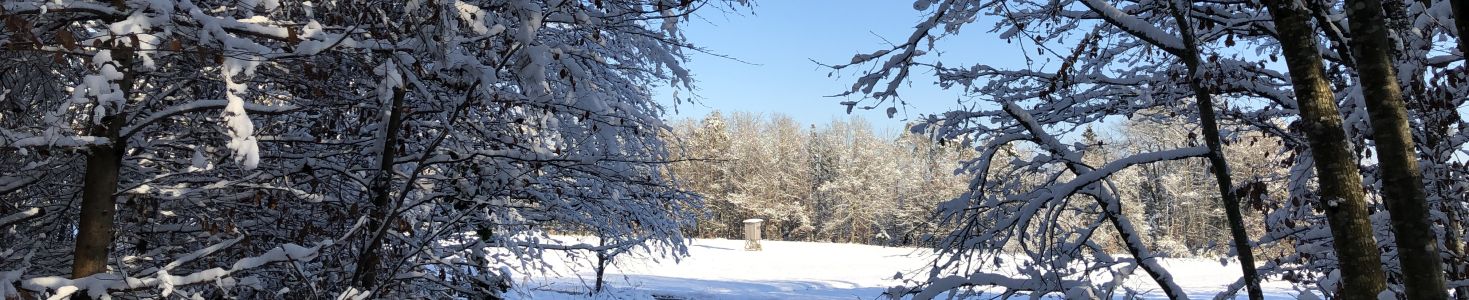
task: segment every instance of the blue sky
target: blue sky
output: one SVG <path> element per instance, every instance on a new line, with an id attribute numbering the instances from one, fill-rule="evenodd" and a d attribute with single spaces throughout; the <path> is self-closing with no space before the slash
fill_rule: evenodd
<path id="1" fill-rule="evenodd" d="M 714 110 L 729 112 L 738 111 L 788 114 L 803 124 L 823 124 L 833 119 L 846 117 L 845 107 L 837 104 L 849 98 L 824 97 L 844 92 L 858 76 L 850 71 L 828 75 L 832 71 L 811 61 L 832 64 L 848 62 L 854 54 L 890 48 L 886 40 L 899 41 L 905 39 L 925 14 L 912 9 L 910 0 L 766 0 L 757 2 L 753 10 L 731 15 L 712 9 L 703 11 L 684 23 L 685 33 L 693 43 L 717 53 L 730 56 L 740 61 L 699 53 L 693 54 L 688 65 L 696 81 L 697 103 L 676 104 L 677 114 L 670 110 L 669 119 L 699 118 Z M 998 65 L 1023 66 L 1022 50 L 1016 44 L 1007 44 L 988 31 L 993 22 L 982 20 L 965 28 L 961 35 L 949 38 L 939 44 L 945 64 L 984 62 Z M 910 104 L 890 120 L 881 110 L 855 111 L 854 115 L 865 117 L 880 130 L 900 130 L 907 118 L 942 111 L 952 107 L 961 96 L 959 92 L 938 89 L 931 72 L 917 73 L 899 94 Z M 674 108 L 670 88 L 659 88 L 655 97 L 667 107 Z"/>

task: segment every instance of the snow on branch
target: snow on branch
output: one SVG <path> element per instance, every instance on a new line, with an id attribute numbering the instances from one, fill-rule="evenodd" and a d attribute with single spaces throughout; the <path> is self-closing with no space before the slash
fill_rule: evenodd
<path id="1" fill-rule="evenodd" d="M 1088 192 L 1103 209 L 1104 215 L 1111 223 L 1123 240 L 1124 244 L 1141 266 L 1165 292 L 1170 298 L 1187 299 L 1188 297 L 1185 291 L 1173 281 L 1173 276 L 1157 262 L 1156 258 L 1142 241 L 1139 233 L 1127 218 L 1122 215 L 1121 201 L 1107 188 L 1100 188 L 1095 192 Z M 1005 102 L 1002 108 L 1023 126 L 1047 152 L 1066 158 L 1068 169 L 1080 179 L 1094 172 L 1091 168 L 1080 162 L 1080 155 L 1064 147 L 1054 136 L 1046 132 L 1028 111 L 1013 102 Z M 1200 151 L 1196 149 L 1168 155 L 1146 155 L 1134 156 L 1140 161 L 1144 161 L 1148 158 L 1165 158 Z M 1119 170 L 1133 164 L 1123 163 L 1112 165 Z"/>
<path id="2" fill-rule="evenodd" d="M 225 278 L 233 274 L 271 263 L 294 261 L 308 261 L 314 259 L 320 247 L 332 245 L 331 241 L 325 241 L 311 247 L 305 247 L 293 244 L 284 244 L 258 256 L 244 258 L 238 261 L 229 269 L 217 267 L 179 276 L 169 274 L 163 269 L 148 277 L 125 277 L 112 273 L 101 273 L 83 278 L 71 279 L 59 276 L 53 276 L 25 279 L 20 282 L 20 287 L 24 289 L 43 292 L 47 290 L 56 291 L 51 299 L 64 299 L 81 291 L 93 298 L 99 298 L 110 292 L 133 290 L 158 287 L 162 289 L 162 295 L 166 297 L 174 291 L 175 287 L 215 281 Z M 200 250 L 211 253 L 219 248 L 225 247 L 239 241 L 235 239 Z M 200 252 L 188 254 L 182 261 L 196 259 Z"/>
<path id="3" fill-rule="evenodd" d="M 31 207 L 22 211 L 1 217 L 0 218 L 0 231 L 15 223 L 29 219 L 42 214 L 43 210 L 37 207 Z"/>
<path id="4" fill-rule="evenodd" d="M 1146 42 L 1171 53 L 1178 54 L 1183 53 L 1185 47 L 1183 40 L 1176 36 L 1168 33 L 1150 23 L 1120 10 L 1103 0 L 1081 0 L 1085 5 L 1110 24 L 1130 33 Z"/>
<path id="5" fill-rule="evenodd" d="M 1047 188 L 1050 192 L 1050 199 L 1055 200 L 1070 196 L 1085 187 L 1102 180 L 1111 175 L 1131 166 L 1171 160 L 1201 157 L 1208 155 L 1209 150 L 1205 145 L 1193 147 L 1137 154 L 1112 161 L 1097 169 L 1079 175 L 1072 180 L 1059 185 L 1055 185 Z"/>
<path id="6" fill-rule="evenodd" d="M 513 247 L 530 248 L 546 250 L 583 251 L 601 251 L 623 249 L 644 243 L 648 237 L 640 237 L 633 239 L 610 244 L 600 245 L 594 245 L 587 243 L 565 244 L 556 244 L 525 242 L 507 241 L 500 243 L 491 244 L 488 246 L 497 247 Z"/>
<path id="7" fill-rule="evenodd" d="M 120 136 L 125 137 L 131 136 L 143 128 L 157 121 L 181 114 L 206 110 L 225 108 L 229 104 L 229 100 L 223 100 L 214 99 L 210 100 L 201 100 L 193 101 L 159 110 L 137 121 L 133 122 L 122 130 Z M 280 114 L 292 112 L 302 108 L 294 105 L 266 105 L 246 102 L 242 104 L 244 110 L 251 113 L 268 115 L 273 114 Z"/>
<path id="8" fill-rule="evenodd" d="M 232 246 L 248 237 L 243 235 L 182 255 L 145 277 L 132 277 L 114 273 L 101 273 L 82 278 L 72 279 L 61 276 L 49 276 L 24 279 L 17 282 L 20 288 L 39 292 L 52 291 L 56 293 L 49 299 L 64 299 L 69 296 L 81 293 L 95 299 L 112 292 L 137 290 L 151 288 L 161 288 L 161 296 L 168 297 L 177 287 L 217 281 L 233 275 L 274 263 L 285 262 L 304 262 L 313 260 L 320 254 L 319 250 L 336 244 L 335 240 L 341 240 L 350 236 L 366 222 L 364 217 L 338 239 L 328 239 L 320 241 L 309 247 L 288 243 L 273 248 L 262 254 L 237 260 L 227 268 L 218 267 L 192 272 L 185 275 L 172 275 L 168 272 L 185 264 L 210 255 Z M 8 297 L 13 295 L 0 295 Z"/>
<path id="9" fill-rule="evenodd" d="M 55 0 L 53 1 L 7 1 L 0 5 L 5 12 L 12 14 L 43 14 L 49 12 L 53 12 L 57 13 L 74 11 L 87 12 L 100 17 L 119 17 L 125 14 L 110 5 L 95 1 Z"/>
<path id="10" fill-rule="evenodd" d="M 13 148 L 46 147 L 80 148 L 98 146 L 110 144 L 111 141 L 104 137 L 90 136 L 28 136 L 20 137 L 8 142 L 4 140 L 0 140 L 0 147 Z"/>

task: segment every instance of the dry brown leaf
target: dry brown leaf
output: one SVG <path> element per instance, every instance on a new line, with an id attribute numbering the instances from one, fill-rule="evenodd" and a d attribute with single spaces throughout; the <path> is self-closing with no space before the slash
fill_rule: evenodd
<path id="1" fill-rule="evenodd" d="M 73 34 L 69 31 L 62 29 L 64 30 L 58 30 L 57 35 L 56 33 L 57 41 L 62 48 L 69 50 L 76 50 L 77 46 L 75 38 Z"/>

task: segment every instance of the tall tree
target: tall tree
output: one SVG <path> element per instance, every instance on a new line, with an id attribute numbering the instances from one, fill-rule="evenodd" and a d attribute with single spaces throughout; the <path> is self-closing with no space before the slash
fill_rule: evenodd
<path id="1" fill-rule="evenodd" d="M 352 284 L 368 290 L 376 285 L 377 273 L 382 258 L 380 253 L 390 212 L 396 205 L 390 205 L 392 176 L 394 176 L 394 163 L 399 154 L 396 150 L 403 121 L 404 100 L 407 88 L 403 86 L 403 80 L 397 72 L 383 72 L 385 77 L 377 88 L 391 92 L 378 92 L 384 99 L 379 99 L 386 108 L 387 119 L 381 132 L 382 139 L 378 148 L 379 162 L 376 172 L 372 177 L 369 194 L 371 198 L 368 228 L 371 234 L 356 263 L 357 269 L 353 271 Z M 383 68 L 396 68 L 391 64 L 384 64 Z"/>
<path id="2" fill-rule="evenodd" d="M 107 272 L 109 253 L 114 233 L 114 219 L 116 212 L 115 194 L 117 190 L 122 160 L 128 144 L 119 134 L 126 123 L 126 115 L 123 109 L 132 95 L 133 85 L 133 50 L 128 38 L 114 36 L 107 44 L 109 49 L 105 52 L 111 61 L 104 60 L 97 66 L 105 74 L 109 72 L 120 75 L 115 78 L 107 78 L 108 84 L 115 88 L 114 99 L 108 100 L 98 99 L 98 109 L 104 111 L 100 120 L 93 120 L 90 134 L 102 138 L 106 143 L 91 147 L 87 155 L 82 197 L 72 267 L 72 278 L 80 278 Z M 125 2 L 115 2 L 117 10 L 127 10 Z M 138 37 L 132 35 L 131 40 L 136 42 Z"/>
<path id="3" fill-rule="evenodd" d="M 1398 258 L 1403 270 L 1404 290 L 1409 299 L 1447 299 L 1443 267 L 1435 231 L 1431 224 L 1428 205 L 1403 95 L 1396 76 L 1382 3 L 1378 0 L 1348 0 L 1345 7 L 1352 36 L 1351 48 L 1372 127 L 1372 133 L 1382 180 L 1383 199 L 1389 211 L 1398 248 Z"/>
<path id="4" fill-rule="evenodd" d="M 1462 56 L 1469 56 L 1469 4 L 1462 1 L 1450 1 L 1455 27 L 1458 33 L 1458 48 Z"/>
<path id="5" fill-rule="evenodd" d="M 647 246 L 659 254 L 676 255 L 685 249 L 679 230 L 689 225 L 701 202 L 666 178 L 667 151 L 661 139 L 663 107 L 652 99 L 650 86 L 665 84 L 687 89 L 691 83 L 683 51 L 694 48 L 679 31 L 679 23 L 700 7 L 738 10 L 746 1 L 412 1 L 408 2 L 176 1 L 123 0 L 106 2 L 62 0 L 58 1 L 5 1 L 0 7 L 5 29 L 0 31 L 0 109 L 0 228 L 37 232 L 36 236 L 0 235 L 0 298 L 94 296 L 125 292 L 136 297 L 332 298 L 339 297 L 421 298 L 494 295 L 505 290 L 503 265 L 530 266 L 549 251 L 613 250 Z M 605 246 L 567 243 L 546 239 L 547 231 L 606 233 Z M 93 184 L 82 165 L 115 166 L 112 186 Z M 391 101 L 373 89 L 396 86 L 402 106 Z M 75 194 L 86 194 L 82 218 L 76 218 Z M 114 229 L 91 229 L 110 221 Z M 66 270 L 75 260 L 81 272 Z"/>
<path id="6" fill-rule="evenodd" d="M 1447 213 L 1449 225 L 1445 237 L 1445 245 L 1451 256 L 1449 267 L 1450 275 L 1457 275 L 1450 280 L 1460 280 L 1469 279 L 1469 250 L 1462 237 L 1465 224 L 1463 212 L 1454 205 L 1443 205 L 1443 210 Z M 1457 39 L 1457 45 L 1461 58 L 1469 57 L 1469 4 L 1464 1 L 1449 1 L 1451 6 L 1455 29 L 1458 34 Z M 1461 300 L 1469 300 L 1469 286 L 1455 288 L 1455 298 Z M 1461 71 L 1449 76 L 1458 76 L 1458 84 L 1465 85 L 1465 81 L 1469 79 L 1469 75 Z M 1448 185 L 1453 179 L 1446 178 L 1440 186 Z M 1460 66 L 1461 70 L 1469 70 L 1469 66 Z M 1449 112 L 1457 115 L 1459 110 L 1449 110 Z M 1452 193 L 1440 193 L 1446 195 Z"/>
<path id="7" fill-rule="evenodd" d="M 1184 48 L 1174 54 L 1180 57 L 1187 67 L 1188 85 L 1192 90 L 1199 117 L 1202 136 L 1209 150 L 1208 158 L 1225 208 L 1230 232 L 1240 264 L 1247 292 L 1251 300 L 1263 300 L 1263 293 L 1259 285 L 1260 280 L 1256 269 L 1251 241 L 1245 230 L 1240 205 L 1240 196 L 1236 193 L 1229 166 L 1224 155 L 1213 99 L 1215 93 L 1210 86 L 1205 85 L 1204 71 L 1200 61 L 1201 51 L 1195 29 L 1197 22 L 1192 20 L 1193 1 L 1173 1 L 1170 11 L 1180 31 Z"/>
<path id="8" fill-rule="evenodd" d="M 851 63 L 834 67 L 839 68 L 886 59 L 881 68 L 863 74 L 847 93 L 866 95 L 880 102 L 895 101 L 898 84 L 908 78 L 913 60 L 927 52 L 917 50 L 925 39 L 935 39 L 927 31 L 940 26 L 948 33 L 953 33 L 989 7 L 997 7 L 1002 20 L 997 25 L 1005 29 L 1003 37 L 1035 42 L 1036 54 L 1053 57 L 1061 61 L 1055 70 L 1010 70 L 983 65 L 966 68 L 937 67 L 941 86 L 962 85 L 1005 106 L 1008 116 L 1020 118 L 1011 106 L 1028 101 L 1038 101 L 1034 109 L 1040 124 L 1066 123 L 1081 124 L 1099 119 L 1101 115 L 1122 115 L 1130 118 L 1141 109 L 1162 103 L 1151 97 L 1168 97 L 1169 101 L 1190 98 L 1196 107 L 1190 114 L 1200 118 L 1218 188 L 1225 204 L 1235 248 L 1241 260 L 1242 284 L 1255 297 L 1260 297 L 1250 241 L 1243 227 L 1242 217 L 1227 163 L 1223 156 L 1213 97 L 1220 90 L 1233 89 L 1218 76 L 1245 73 L 1215 68 L 1238 66 L 1218 63 L 1216 55 L 1203 53 L 1204 45 L 1224 41 L 1226 36 L 1215 29 L 1199 34 L 1192 31 L 1211 27 L 1214 21 L 1197 19 L 1195 12 L 1210 11 L 1211 7 L 1197 7 L 1193 1 L 1122 1 L 1115 5 L 1109 1 L 1083 0 L 1018 4 L 1001 1 L 914 1 L 916 10 L 933 10 L 932 18 L 919 25 L 906 42 L 890 49 L 854 56 Z M 972 117 L 998 115 L 993 111 L 967 111 L 921 121 L 933 125 L 935 134 L 950 136 L 950 131 L 995 130 L 970 123 Z M 1176 155 L 1162 159 L 1155 153 L 1117 159 L 1114 163 L 1179 159 Z M 1145 265 L 1143 269 L 1168 292 L 1165 273 Z M 1110 59 L 1131 60 L 1128 71 L 1110 70 L 1104 61 Z M 1086 6 L 1087 12 L 1079 15 L 1053 13 L 1074 6 Z M 1055 51 L 1047 41 L 1075 45 L 1070 53 Z M 1075 168 L 1097 174 L 1077 177 L 1108 176 L 1114 171 L 1100 169 L 1096 172 Z M 1083 36 L 1068 31 L 1091 27 L 1092 32 Z M 1047 149 L 1054 156 L 1065 157 L 1066 149 Z M 1117 228 L 1122 235 L 1136 235 L 1130 229 Z M 1139 245 L 1128 245 L 1137 252 L 1147 252 Z M 1111 210 L 1109 200 L 1097 204 Z M 978 78 L 990 78 L 988 83 L 977 83 Z M 1166 54 L 1163 58 L 1155 59 L 1158 50 Z M 856 100 L 843 103 L 855 108 Z M 1126 95 L 1139 95 L 1137 100 L 1128 99 Z M 1032 81 L 1040 83 L 1040 87 L 1028 86 Z M 1149 87 L 1150 91 L 1139 91 L 1138 87 Z M 880 81 L 887 84 L 878 90 Z"/>
<path id="9" fill-rule="evenodd" d="M 1335 249 L 1339 258 L 1343 285 L 1341 296 L 1347 299 L 1373 299 L 1387 287 L 1378 249 L 1372 234 L 1372 228 L 1355 156 L 1351 148 L 1352 144 L 1342 129 L 1343 121 L 1325 73 L 1315 31 L 1310 23 L 1311 12 L 1291 1 L 1270 0 L 1265 2 L 1274 19 L 1282 49 L 1293 85 L 1301 117 L 1299 121 L 1309 143 L 1319 180 L 1321 205 L 1329 220 Z"/>

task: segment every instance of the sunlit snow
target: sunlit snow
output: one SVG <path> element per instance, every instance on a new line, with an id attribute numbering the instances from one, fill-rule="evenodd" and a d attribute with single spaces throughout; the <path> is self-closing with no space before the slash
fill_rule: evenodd
<path id="1" fill-rule="evenodd" d="M 895 273 L 924 274 L 930 251 L 912 248 L 809 242 L 762 241 L 763 251 L 744 251 L 744 240 L 694 239 L 689 249 L 690 256 L 676 262 L 671 259 L 653 260 L 645 257 L 627 256 L 617 258 L 614 266 L 607 271 L 608 291 L 594 297 L 586 295 L 595 282 L 594 261 L 570 259 L 563 255 L 545 255 L 554 270 L 520 275 L 509 299 L 752 299 L 884 299 L 882 293 L 902 281 L 893 279 Z M 1196 258 L 1163 259 L 1161 264 L 1178 278 L 1177 283 L 1194 298 L 1209 299 L 1240 277 L 1237 265 L 1222 265 L 1219 260 Z M 1149 279 L 1138 273 L 1123 285 L 1141 293 L 1143 299 L 1167 299 Z M 1268 299 L 1296 299 L 1299 294 L 1285 281 L 1267 281 L 1261 284 Z M 1122 299 L 1124 294 L 1120 288 L 1115 298 Z M 1242 292 L 1236 298 L 1246 298 Z M 1059 294 L 1049 298 L 1063 298 Z"/>

